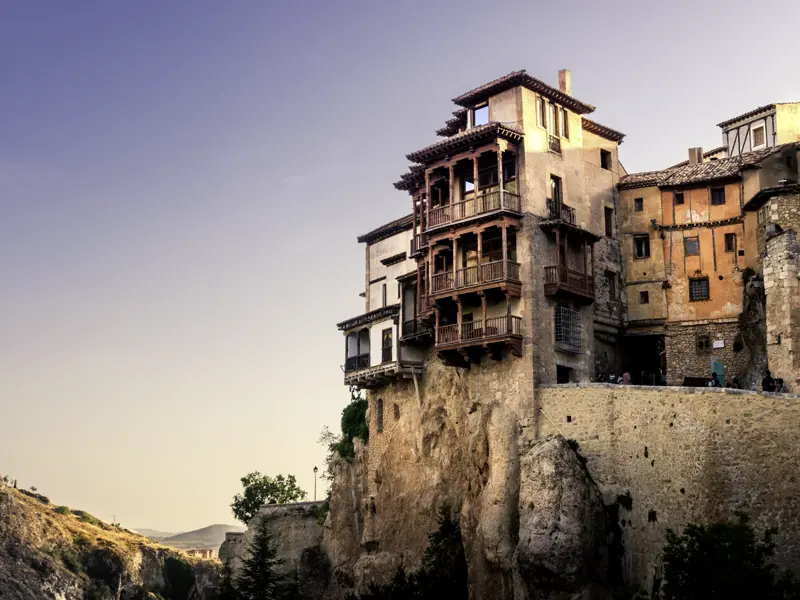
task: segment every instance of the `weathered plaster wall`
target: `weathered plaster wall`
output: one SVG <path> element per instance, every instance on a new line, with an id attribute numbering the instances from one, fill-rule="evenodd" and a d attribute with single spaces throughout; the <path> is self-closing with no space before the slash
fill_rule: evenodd
<path id="1" fill-rule="evenodd" d="M 777 143 L 782 144 L 800 140 L 800 103 L 785 103 L 776 105 L 776 115 Z"/>
<path id="2" fill-rule="evenodd" d="M 657 557 L 663 547 L 666 528 L 680 530 L 685 524 L 728 518 L 738 509 L 748 513 L 759 531 L 769 526 L 779 526 L 777 559 L 783 566 L 800 568 L 800 480 L 793 474 L 800 442 L 800 397 L 702 388 L 662 388 L 593 384 L 545 387 L 537 390 L 538 402 L 551 421 L 539 416 L 540 434 L 558 433 L 556 426 L 567 437 L 577 440 L 588 461 L 589 471 L 600 486 L 607 504 L 616 503 L 618 496 L 630 494 L 632 508 L 619 510 L 625 550 L 623 557 L 624 575 L 629 581 L 649 586 Z M 532 437 L 537 419 L 531 418 L 523 424 L 523 437 Z"/>
<path id="3" fill-rule="evenodd" d="M 409 229 L 367 246 L 368 260 L 367 271 L 369 279 L 367 289 L 368 300 L 367 311 L 383 307 L 383 285 L 386 284 L 387 294 L 387 306 L 400 302 L 399 287 L 396 278 L 416 269 L 416 262 L 408 257 L 413 232 Z M 397 255 L 406 252 L 406 258 L 400 262 L 387 266 L 382 264 L 380 260 Z M 383 277 L 386 278 L 369 285 L 369 282 Z"/>

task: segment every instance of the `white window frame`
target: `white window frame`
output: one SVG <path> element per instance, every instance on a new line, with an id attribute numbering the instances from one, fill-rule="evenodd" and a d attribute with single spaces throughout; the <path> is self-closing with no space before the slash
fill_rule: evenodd
<path id="1" fill-rule="evenodd" d="M 751 150 L 755 151 L 761 149 L 768 147 L 767 146 L 766 123 L 762 121 L 757 124 L 752 124 L 750 128 L 751 146 Z M 760 128 L 764 131 L 764 142 L 759 145 L 754 145 L 755 137 L 755 130 Z"/>

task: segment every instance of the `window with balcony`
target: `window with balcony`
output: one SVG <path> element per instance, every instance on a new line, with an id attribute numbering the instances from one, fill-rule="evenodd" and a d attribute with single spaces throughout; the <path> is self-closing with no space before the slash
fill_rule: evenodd
<path id="1" fill-rule="evenodd" d="M 600 152 L 600 161 L 602 169 L 611 170 L 612 168 L 612 157 L 611 152 L 601 149 Z"/>
<path id="2" fill-rule="evenodd" d="M 703 278 L 693 278 L 689 280 L 689 289 L 690 301 L 702 301 L 709 300 L 710 296 L 709 291 L 709 280 L 707 276 Z"/>
<path id="3" fill-rule="evenodd" d="M 736 252 L 737 248 L 737 238 L 735 233 L 726 233 L 724 237 L 725 249 L 726 252 Z"/>
<path id="4" fill-rule="evenodd" d="M 561 304 L 555 305 L 555 341 L 558 348 L 571 353 L 579 353 L 581 348 L 581 330 L 580 313 Z"/>
<path id="5" fill-rule="evenodd" d="M 562 183 L 561 178 L 551 174 L 550 179 L 550 197 L 555 205 L 559 205 L 563 202 Z"/>
<path id="6" fill-rule="evenodd" d="M 382 363 L 392 362 L 393 336 L 393 328 L 387 328 L 382 331 Z"/>
<path id="7" fill-rule="evenodd" d="M 649 235 L 633 235 L 634 249 L 634 256 L 638 259 L 648 258 L 650 255 L 650 240 Z"/>
<path id="8" fill-rule="evenodd" d="M 724 205 L 726 202 L 725 192 L 725 188 L 719 187 L 721 188 L 711 188 L 711 205 Z"/>
<path id="9" fill-rule="evenodd" d="M 695 236 L 693 237 L 688 237 L 684 238 L 684 252 L 686 256 L 695 256 L 700 254 L 699 238 Z"/>
<path id="10" fill-rule="evenodd" d="M 369 368 L 370 366 L 370 343 L 369 330 L 365 330 L 349 333 L 346 337 L 346 351 L 345 370 L 346 372 Z"/>

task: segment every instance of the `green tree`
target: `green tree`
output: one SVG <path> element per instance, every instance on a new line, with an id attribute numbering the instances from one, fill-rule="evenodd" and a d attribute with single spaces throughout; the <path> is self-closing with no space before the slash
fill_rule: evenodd
<path id="1" fill-rule="evenodd" d="M 217 600 L 242 600 L 237 588 L 230 561 L 224 561 L 221 572 L 221 576 L 217 594 Z"/>
<path id="2" fill-rule="evenodd" d="M 236 494 L 231 505 L 234 516 L 246 525 L 258 512 L 265 504 L 283 504 L 302 500 L 307 497 L 307 493 L 297 486 L 295 477 L 291 475 L 286 476 L 279 475 L 274 478 L 264 475 L 257 471 L 248 474 L 240 479 L 244 488 L 242 494 Z"/>
<path id="3" fill-rule="evenodd" d="M 770 563 L 775 547 L 774 540 L 775 530 L 766 530 L 763 539 L 758 539 L 745 514 L 738 514 L 736 520 L 707 526 L 687 525 L 681 536 L 668 529 L 663 555 L 664 575 L 663 600 L 706 600 L 723 599 L 800 600 L 800 591 L 790 575 L 777 578 L 775 566 Z"/>
<path id="4" fill-rule="evenodd" d="M 285 579 L 277 572 L 277 568 L 282 564 L 282 560 L 278 558 L 277 549 L 268 528 L 267 519 L 261 519 L 256 527 L 254 536 L 248 548 L 248 555 L 244 560 L 242 569 L 236 585 L 240 600 L 274 600 L 286 598 L 287 593 Z"/>
<path id="5" fill-rule="evenodd" d="M 426 599 L 439 599 L 468 600 L 468 570 L 458 518 L 455 514 L 451 515 L 448 505 L 442 505 L 437 516 L 437 529 L 429 535 L 427 548 L 423 556 L 422 566 L 417 577 L 420 596 Z"/>

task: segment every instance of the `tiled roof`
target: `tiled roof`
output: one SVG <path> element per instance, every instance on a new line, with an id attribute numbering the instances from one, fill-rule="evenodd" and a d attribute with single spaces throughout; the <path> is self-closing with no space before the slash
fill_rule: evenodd
<path id="1" fill-rule="evenodd" d="M 413 215 L 410 214 L 401 218 L 394 220 L 358 237 L 357 240 L 360 243 L 364 243 L 371 244 L 391 236 L 399 232 L 413 228 Z"/>
<path id="2" fill-rule="evenodd" d="M 790 143 L 766 149 L 745 153 L 741 155 L 712 161 L 651 172 L 630 174 L 621 179 L 619 189 L 631 189 L 656 185 L 660 187 L 679 186 L 740 177 L 743 169 L 757 166 L 762 161 L 772 154 L 780 152 L 786 147 L 791 146 L 797 147 L 798 143 Z"/>
<path id="3" fill-rule="evenodd" d="M 337 324 L 337 328 L 341 330 L 345 330 L 364 325 L 390 317 L 399 313 L 400 303 L 392 305 L 385 306 L 343 321 Z"/>
<path id="4" fill-rule="evenodd" d="M 724 121 L 717 124 L 717 126 L 723 128 L 731 124 L 744 119 L 760 114 L 760 113 L 772 110 L 775 108 L 776 104 L 769 104 L 757 108 L 735 117 Z"/>
<path id="5" fill-rule="evenodd" d="M 787 184 L 772 187 L 764 188 L 759 191 L 749 200 L 744 205 L 744 209 L 748 211 L 754 211 L 759 209 L 766 201 L 775 196 L 784 195 L 797 195 L 800 201 L 800 185 L 796 182 L 787 182 Z"/>
<path id="6" fill-rule="evenodd" d="M 716 154 L 727 151 L 727 147 L 723 146 L 718 147 L 703 153 L 703 158 L 708 158 Z M 669 168 L 671 169 L 678 168 L 689 164 L 689 160 L 685 160 Z"/>
<path id="7" fill-rule="evenodd" d="M 625 134 L 600 124 L 585 117 L 582 117 L 582 128 L 587 131 L 609 140 L 621 143 L 625 135 Z"/>
<path id="8" fill-rule="evenodd" d="M 421 186 L 424 181 L 424 166 L 417 164 L 411 166 L 407 172 L 401 175 L 400 180 L 399 180 L 393 184 L 396 189 L 401 190 L 412 191 Z"/>
<path id="9" fill-rule="evenodd" d="M 514 127 L 495 122 L 493 122 L 466 130 L 427 147 L 407 155 L 408 160 L 417 163 L 425 163 L 467 147 L 477 141 L 484 139 L 490 139 L 494 137 L 502 137 L 514 141 L 522 140 L 523 132 Z"/>
<path id="10" fill-rule="evenodd" d="M 588 114 L 595 110 L 594 106 L 584 103 L 561 91 L 527 74 L 526 70 L 520 70 L 508 74 L 476 88 L 453 99 L 454 104 L 466 107 L 472 106 L 506 90 L 519 86 L 523 86 L 532 91 L 539 93 L 568 108 L 579 114 Z"/>
<path id="11" fill-rule="evenodd" d="M 447 137 L 454 135 L 466 127 L 467 123 L 467 109 L 460 109 L 453 112 L 453 117 L 446 122 L 444 127 L 436 131 L 437 135 Z"/>

